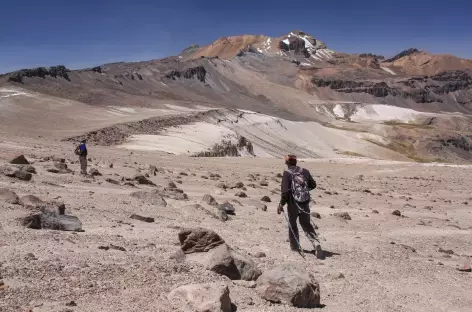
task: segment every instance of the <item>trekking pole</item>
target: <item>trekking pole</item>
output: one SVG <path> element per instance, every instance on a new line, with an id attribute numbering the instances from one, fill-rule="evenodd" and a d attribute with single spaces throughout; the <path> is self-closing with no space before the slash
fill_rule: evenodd
<path id="1" fill-rule="evenodd" d="M 283 214 L 286 220 L 288 226 L 293 236 L 298 245 L 300 255 L 305 259 L 305 256 L 302 248 L 299 241 L 296 236 L 294 231 L 284 210 L 282 210 L 282 214 Z"/>

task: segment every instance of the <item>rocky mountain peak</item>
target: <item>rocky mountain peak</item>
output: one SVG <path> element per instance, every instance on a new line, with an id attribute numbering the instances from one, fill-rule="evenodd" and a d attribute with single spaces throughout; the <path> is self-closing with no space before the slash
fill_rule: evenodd
<path id="1" fill-rule="evenodd" d="M 385 62 L 393 62 L 404 57 L 418 53 L 421 53 L 421 51 L 415 48 L 411 48 L 406 50 L 405 50 L 401 52 L 393 57 L 389 59 L 385 60 Z"/>

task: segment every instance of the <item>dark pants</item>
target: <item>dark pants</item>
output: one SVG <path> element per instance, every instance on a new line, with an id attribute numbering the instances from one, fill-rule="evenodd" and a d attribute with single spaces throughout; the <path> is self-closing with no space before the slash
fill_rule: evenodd
<path id="1" fill-rule="evenodd" d="M 299 248 L 297 241 L 300 242 L 298 228 L 297 223 L 297 219 L 299 219 L 300 224 L 303 230 L 310 241 L 315 248 L 316 242 L 316 235 L 315 230 L 310 220 L 310 214 L 309 203 L 299 204 L 300 209 L 298 208 L 296 203 L 293 200 L 288 203 L 288 209 L 287 207 L 289 221 L 295 235 L 295 237 L 289 228 L 289 239 L 291 248 L 298 250 Z"/>

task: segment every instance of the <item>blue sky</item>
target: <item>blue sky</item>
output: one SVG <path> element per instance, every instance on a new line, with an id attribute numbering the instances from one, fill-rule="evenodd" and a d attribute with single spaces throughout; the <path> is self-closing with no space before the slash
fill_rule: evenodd
<path id="1" fill-rule="evenodd" d="M 176 54 L 192 43 L 207 44 L 222 36 L 245 34 L 263 34 L 277 37 L 295 29 L 300 29 L 325 42 L 333 50 L 351 53 L 369 52 L 391 56 L 406 48 L 415 47 L 435 53 L 450 53 L 472 59 L 472 0 L 429 1 L 419 0 L 399 0 L 391 1 L 369 0 L 282 1 L 240 0 L 235 1 L 193 0 L 170 0 L 166 1 L 136 0 L 0 0 L 0 73 L 23 68 L 63 64 L 74 69 L 110 62 L 148 60 Z"/>

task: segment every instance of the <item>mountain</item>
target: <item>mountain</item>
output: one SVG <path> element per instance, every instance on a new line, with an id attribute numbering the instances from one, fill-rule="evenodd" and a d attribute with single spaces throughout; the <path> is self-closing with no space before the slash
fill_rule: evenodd
<path id="1" fill-rule="evenodd" d="M 303 31 L 295 30 L 277 38 L 260 35 L 246 35 L 221 38 L 206 46 L 192 45 L 182 51 L 179 55 L 157 60 L 128 63 L 114 63 L 81 70 L 69 70 L 63 66 L 22 70 L 0 76 L 0 101 L 8 104 L 1 119 L 7 132 L 20 117 L 28 120 L 27 110 L 32 109 L 46 120 L 50 120 L 50 110 L 42 110 L 45 101 L 54 102 L 63 115 L 73 106 L 96 112 L 99 122 L 91 123 L 85 112 L 78 117 L 87 120 L 80 131 L 61 132 L 78 134 L 103 129 L 105 134 L 116 134 L 117 129 L 114 125 L 121 122 L 132 122 L 164 112 L 170 107 L 184 107 L 188 110 L 219 109 L 218 118 L 209 114 L 188 117 L 167 125 L 178 126 L 198 122 L 216 124 L 222 132 L 247 137 L 260 144 L 267 155 L 276 156 L 291 149 L 309 157 L 329 156 L 343 150 L 343 141 L 349 137 L 358 148 L 351 147 L 349 151 L 372 157 L 402 159 L 405 155 L 411 159 L 440 159 L 451 161 L 472 160 L 469 145 L 472 141 L 470 115 L 472 108 L 472 61 L 448 55 L 432 55 L 416 49 L 406 50 L 389 59 L 369 53 L 349 54 L 331 50 L 325 43 Z M 314 123 L 323 127 L 324 137 L 317 141 L 295 142 L 296 133 L 288 133 L 283 142 L 249 134 L 246 130 L 259 128 L 257 120 L 265 120 L 268 124 L 279 123 L 287 129 L 295 125 L 291 122 Z M 123 138 L 144 133 L 162 132 L 161 120 L 119 126 Z M 234 110 L 257 113 L 259 117 L 250 116 L 248 120 Z M 277 136 L 283 130 L 271 126 L 270 136 Z M 119 117 L 108 112 L 109 107 L 120 108 Z M 242 117 L 248 129 L 234 126 Z M 317 152 L 302 148 L 306 144 L 323 151 Z M 337 130 L 336 138 L 328 139 L 328 133 Z M 125 115 L 125 111 L 139 111 L 141 113 Z M 97 143 L 102 144 L 111 140 L 97 139 Z M 358 133 L 353 138 L 345 132 Z M 48 123 L 44 129 L 52 129 Z"/>

